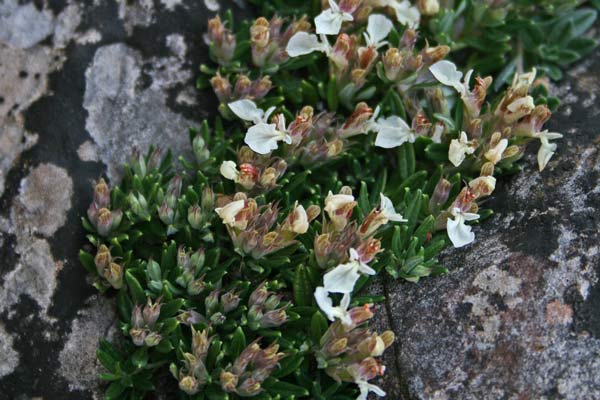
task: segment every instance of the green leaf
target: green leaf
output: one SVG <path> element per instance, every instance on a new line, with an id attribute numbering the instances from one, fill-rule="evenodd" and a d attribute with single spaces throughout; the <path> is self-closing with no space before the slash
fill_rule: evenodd
<path id="1" fill-rule="evenodd" d="M 300 264 L 296 268 L 294 275 L 293 282 L 293 287 L 295 303 L 298 306 L 308 306 L 312 304 L 312 286 L 309 279 L 307 269 L 304 265 Z"/>
<path id="2" fill-rule="evenodd" d="M 96 274 L 96 266 L 94 261 L 94 257 L 90 254 L 82 250 L 80 250 L 79 255 L 79 259 L 81 263 L 87 271 L 93 274 Z"/>
<path id="3" fill-rule="evenodd" d="M 316 311 L 313 315 L 311 319 L 310 330 L 311 337 L 314 343 L 319 344 L 321 338 L 325 332 L 328 328 L 328 322 L 324 315 L 320 311 Z"/>
<path id="4" fill-rule="evenodd" d="M 233 335 L 230 347 L 230 356 L 233 358 L 237 358 L 241 353 L 247 344 L 245 335 L 243 329 L 238 326 Z"/>
<path id="5" fill-rule="evenodd" d="M 146 296 L 138 280 L 132 274 L 128 269 L 125 274 L 125 278 L 130 291 L 130 293 L 134 303 L 138 305 L 144 304 L 146 301 Z"/>
<path id="6" fill-rule="evenodd" d="M 310 391 L 300 386 L 285 382 L 273 378 L 269 378 L 264 382 L 263 386 L 267 391 L 273 395 L 279 395 L 284 398 L 288 398 L 292 396 L 301 397 L 308 396 Z"/>
<path id="7" fill-rule="evenodd" d="M 113 400 L 122 399 L 121 394 L 125 391 L 125 387 L 120 384 L 122 383 L 118 382 L 113 382 L 108 388 L 105 394 L 105 400 Z"/>

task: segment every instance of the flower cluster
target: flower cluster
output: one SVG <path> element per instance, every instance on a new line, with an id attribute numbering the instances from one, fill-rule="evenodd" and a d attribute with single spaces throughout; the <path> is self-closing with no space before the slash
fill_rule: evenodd
<path id="1" fill-rule="evenodd" d="M 152 347 L 158 345 L 162 338 L 157 327 L 157 323 L 160 313 L 161 307 L 160 298 L 155 303 L 148 297 L 147 304 L 143 307 L 137 305 L 133 308 L 131 319 L 131 327 L 129 330 L 129 334 L 133 342 L 137 346 L 144 346 Z"/>
<path id="2" fill-rule="evenodd" d="M 306 211 L 303 206 L 296 203 L 291 211 L 282 223 L 276 225 L 279 214 L 279 208 L 275 205 L 270 203 L 264 206 L 259 206 L 255 199 L 247 197 L 246 193 L 238 192 L 232 197 L 224 196 L 218 199 L 215 211 L 226 226 L 235 248 L 239 253 L 252 256 L 255 260 L 294 244 L 296 236 L 307 232 L 310 221 L 317 217 L 320 212 L 319 206 L 310 206 Z"/>
<path id="3" fill-rule="evenodd" d="M 87 215 L 89 220 L 100 236 L 107 236 L 120 225 L 123 215 L 122 210 L 118 209 L 114 210 L 110 210 L 110 189 L 104 180 L 105 179 L 100 179 L 94 188 L 94 197 L 92 202 L 87 211 Z"/>

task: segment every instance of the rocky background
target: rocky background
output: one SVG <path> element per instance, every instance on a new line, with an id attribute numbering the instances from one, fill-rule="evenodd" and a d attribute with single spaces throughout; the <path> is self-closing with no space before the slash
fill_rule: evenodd
<path id="1" fill-rule="evenodd" d="M 128 0 L 44 1 L 0 0 L 0 399 L 100 399 L 101 387 L 95 353 L 98 339 L 115 335 L 113 301 L 96 294 L 76 256 L 85 239 L 79 221 L 91 199 L 91 183 L 102 175 L 117 182 L 122 164 L 134 146 L 144 149 L 151 143 L 173 148 L 179 155 L 188 152 L 187 130 L 215 111 L 213 95 L 197 92 L 193 86 L 198 65 L 208 58 L 202 38 L 209 12 L 200 0 Z M 525 162 L 526 171 L 502 182 L 490 204 L 497 215 L 476 230 L 477 242 L 464 249 L 447 251 L 442 258 L 452 273 L 413 284 L 385 281 L 375 287 L 389 297 L 378 324 L 392 328 L 398 336 L 397 344 L 387 357 L 388 373 L 384 383 L 391 399 L 600 399 L 600 193 L 599 130 L 600 56 L 600 51 L 571 72 L 554 91 L 565 99 L 549 128 L 565 134 L 557 154 L 542 175 L 537 172 L 533 152 Z M 241 15 L 246 13 L 243 2 L 222 2 Z"/>

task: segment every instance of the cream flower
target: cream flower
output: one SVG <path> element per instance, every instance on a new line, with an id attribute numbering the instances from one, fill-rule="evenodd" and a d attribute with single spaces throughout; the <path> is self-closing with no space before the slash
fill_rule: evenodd
<path id="1" fill-rule="evenodd" d="M 452 208 L 451 214 L 455 219 L 448 218 L 447 223 L 447 233 L 455 248 L 459 248 L 469 244 L 474 241 L 475 237 L 471 227 L 465 224 L 466 221 L 472 221 L 480 218 L 479 214 L 464 212 L 458 208 Z"/>
<path id="2" fill-rule="evenodd" d="M 296 57 L 309 54 L 316 51 L 322 52 L 329 56 L 332 49 L 325 35 L 321 35 L 319 36 L 302 31 L 295 34 L 289 41 L 286 48 L 286 51 L 290 57 Z"/>
<path id="3" fill-rule="evenodd" d="M 323 11 L 314 19 L 317 34 L 332 35 L 336 35 L 340 32 L 343 22 L 349 21 L 353 21 L 354 17 L 350 14 L 341 10 L 338 5 L 334 0 L 329 0 L 329 6 L 330 8 Z"/>
<path id="4" fill-rule="evenodd" d="M 210 11 L 218 11 L 220 8 L 219 2 L 216 0 L 204 0 L 205 7 Z"/>
<path id="5" fill-rule="evenodd" d="M 373 392 L 380 397 L 386 396 L 386 392 L 376 385 L 372 384 L 365 380 L 359 380 L 354 382 L 359 386 L 360 393 L 356 400 L 367 400 L 369 392 Z"/>
<path id="6" fill-rule="evenodd" d="M 324 275 L 323 281 L 325 290 L 331 293 L 352 293 L 356 282 L 360 278 L 361 274 L 371 275 L 375 275 L 376 271 L 371 268 L 367 265 L 359 260 L 359 256 L 355 249 L 350 249 L 350 260 L 348 263 L 339 265 L 329 272 Z"/>
<path id="7" fill-rule="evenodd" d="M 231 227 L 242 229 L 245 229 L 245 222 L 241 224 L 235 219 L 238 213 L 244 209 L 245 205 L 245 200 L 238 200 L 229 203 L 223 207 L 217 208 L 216 207 L 215 211 L 219 216 L 222 219 L 223 223 Z"/>
<path id="8" fill-rule="evenodd" d="M 410 1 L 406 0 L 399 1 L 397 0 L 374 0 L 372 2 L 374 7 L 388 7 L 394 10 L 396 18 L 398 22 L 411 28 L 416 28 L 419 26 L 420 18 L 420 13 L 417 7 L 412 6 Z"/>
<path id="9" fill-rule="evenodd" d="M 348 293 L 344 294 L 340 302 L 340 306 L 333 306 L 333 301 L 329 296 L 329 292 L 323 287 L 317 287 L 314 292 L 314 296 L 318 306 L 326 315 L 329 320 L 333 322 L 337 318 L 346 326 L 352 325 L 352 319 L 348 310 L 350 302 L 350 294 Z"/>
<path id="10" fill-rule="evenodd" d="M 221 175 L 227 179 L 232 180 L 235 182 L 238 182 L 240 174 L 240 173 L 237 168 L 236 163 L 232 161 L 223 161 L 223 162 L 220 167 L 220 171 Z"/>
<path id="11" fill-rule="evenodd" d="M 368 22 L 367 29 L 364 35 L 367 46 L 371 46 L 377 49 L 389 43 L 385 40 L 391 31 L 393 25 L 391 21 L 386 17 L 382 15 L 378 14 L 373 14 L 369 16 Z"/>
<path id="12" fill-rule="evenodd" d="M 494 165 L 501 161 L 504 152 L 508 146 L 508 139 L 501 139 L 495 146 L 487 151 L 484 155 L 486 159 L 494 164 Z"/>
<path id="13" fill-rule="evenodd" d="M 283 141 L 291 145 L 291 137 L 287 132 L 283 115 L 279 114 L 278 124 L 271 124 L 267 123 L 268 118 L 274 110 L 274 107 L 269 108 L 266 112 L 261 109 L 251 100 L 244 99 L 229 104 L 229 108 L 240 118 L 246 121 L 253 122 L 254 126 L 250 127 L 247 132 L 245 138 L 245 143 L 254 151 L 260 154 L 266 154 L 278 148 L 278 142 Z"/>
<path id="14" fill-rule="evenodd" d="M 456 167 L 460 166 L 460 164 L 465 160 L 466 156 L 474 153 L 476 149 L 474 145 L 469 141 L 466 132 L 462 131 L 459 139 L 453 139 L 450 144 L 449 148 L 449 152 L 448 156 L 451 163 Z"/>
<path id="15" fill-rule="evenodd" d="M 469 84 L 473 71 L 473 70 L 468 71 L 463 81 L 461 81 L 463 76 L 462 72 L 458 71 L 455 64 L 446 60 L 442 60 L 429 67 L 430 71 L 437 80 L 444 85 L 453 87 L 461 96 L 461 98 L 465 98 L 469 91 Z"/>
<path id="16" fill-rule="evenodd" d="M 385 219 L 384 225 L 387 221 L 401 222 L 406 222 L 409 220 L 404 219 L 401 214 L 397 213 L 391 200 L 382 193 L 380 193 L 380 210 L 382 211 L 382 215 Z"/>
<path id="17" fill-rule="evenodd" d="M 293 221 L 291 225 L 292 232 L 299 234 L 303 234 L 307 232 L 309 227 L 308 217 L 306 212 L 303 206 L 298 204 L 297 200 L 293 212 Z"/>
<path id="18" fill-rule="evenodd" d="M 553 155 L 557 148 L 557 143 L 550 143 L 550 140 L 562 138 L 564 136 L 559 133 L 548 132 L 548 130 L 543 131 L 535 134 L 534 137 L 539 138 L 541 142 L 541 146 L 538 152 L 537 157 L 539 169 L 540 172 L 544 170 L 549 161 Z"/>
<path id="19" fill-rule="evenodd" d="M 386 118 L 381 118 L 377 121 L 376 125 L 377 136 L 375 142 L 376 146 L 384 148 L 393 148 L 398 147 L 407 142 L 414 143 L 416 139 L 416 135 L 409 125 L 401 118 L 397 116 L 391 116 Z"/>

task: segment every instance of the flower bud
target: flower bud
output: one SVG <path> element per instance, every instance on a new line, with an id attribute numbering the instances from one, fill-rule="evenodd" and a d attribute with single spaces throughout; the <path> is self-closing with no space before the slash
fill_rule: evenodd
<path id="1" fill-rule="evenodd" d="M 428 46 L 422 50 L 421 54 L 423 58 L 423 62 L 427 65 L 431 65 L 445 58 L 450 51 L 450 47 L 443 45 L 431 47 Z"/>
<path id="2" fill-rule="evenodd" d="M 194 395 L 198 393 L 199 391 L 199 386 L 198 382 L 195 377 L 190 375 L 187 375 L 182 377 L 179 381 L 179 388 L 187 394 L 190 395 Z"/>
<path id="3" fill-rule="evenodd" d="M 273 85 L 269 76 L 265 76 L 253 82 L 251 89 L 249 94 L 251 98 L 255 100 L 259 100 L 265 97 L 271 89 L 272 89 Z"/>
<path id="4" fill-rule="evenodd" d="M 129 331 L 129 335 L 131 336 L 133 343 L 137 346 L 142 346 L 145 344 L 145 340 L 147 335 L 147 330 L 145 329 L 133 327 Z"/>
<path id="5" fill-rule="evenodd" d="M 239 295 L 232 291 L 228 291 L 230 292 L 227 292 L 221 296 L 221 303 L 224 313 L 227 313 L 232 311 L 236 309 L 240 303 L 240 299 Z"/>
<path id="6" fill-rule="evenodd" d="M 251 397 L 256 395 L 262 392 L 261 384 L 253 378 L 248 378 L 238 386 L 236 393 L 241 396 L 246 397 Z"/>
<path id="7" fill-rule="evenodd" d="M 328 357 L 335 357 L 343 353 L 347 350 L 348 339 L 344 337 L 345 338 L 340 338 L 335 340 L 332 342 L 327 344 L 324 350 L 324 351 Z"/>
<path id="8" fill-rule="evenodd" d="M 192 143 L 192 147 L 196 160 L 198 164 L 202 164 L 207 161 L 210 157 L 210 152 L 207 147 L 204 138 L 199 134 L 194 137 Z"/>
<path id="9" fill-rule="evenodd" d="M 210 320 L 210 323 L 216 326 L 221 325 L 225 322 L 226 318 L 221 312 L 217 312 L 213 314 L 212 314 L 209 320 Z"/>
<path id="10" fill-rule="evenodd" d="M 277 179 L 279 175 L 276 170 L 272 167 L 269 167 L 265 169 L 260 178 L 260 185 L 266 188 L 271 188 L 275 186 L 276 184 Z"/>
<path id="11" fill-rule="evenodd" d="M 250 308 L 254 305 L 263 305 L 269 296 L 269 292 L 266 287 L 266 281 L 263 281 L 251 294 L 249 298 L 248 305 Z"/>
<path id="12" fill-rule="evenodd" d="M 234 90 L 234 95 L 236 99 L 242 99 L 247 97 L 250 91 L 252 83 L 248 76 L 244 75 L 239 75 L 236 82 Z"/>
<path id="13" fill-rule="evenodd" d="M 207 355 L 208 351 L 212 338 L 208 338 L 208 330 L 205 329 L 200 331 L 196 331 L 192 325 L 192 349 L 193 353 L 198 360 L 203 361 Z"/>
<path id="14" fill-rule="evenodd" d="M 495 167 L 493 163 L 489 162 L 487 162 L 482 165 L 480 173 L 481 176 L 493 176 L 494 171 Z"/>
<path id="15" fill-rule="evenodd" d="M 319 206 L 315 205 L 310 205 L 306 210 L 307 217 L 309 221 L 309 222 L 314 220 L 315 219 L 319 216 L 321 212 L 321 208 Z"/>
<path id="16" fill-rule="evenodd" d="M 106 270 L 104 275 L 105 279 L 109 282 L 114 289 L 121 289 L 123 286 L 123 266 L 117 263 L 111 262 L 108 269 Z"/>
<path id="17" fill-rule="evenodd" d="M 495 190 L 496 180 L 493 176 L 481 176 L 469 182 L 469 186 L 474 194 L 477 198 L 485 196 L 488 196 Z"/>
<path id="18" fill-rule="evenodd" d="M 207 315 L 211 315 L 217 310 L 219 303 L 219 290 L 217 289 L 213 291 L 205 298 L 205 305 L 206 313 Z"/>
<path id="19" fill-rule="evenodd" d="M 234 374 L 240 375 L 245 372 L 248 365 L 256 356 L 261 350 L 260 347 L 256 341 L 254 341 L 245 348 L 235 361 L 232 368 Z"/>
<path id="20" fill-rule="evenodd" d="M 98 248 L 94 261 L 97 271 L 99 275 L 103 276 L 105 270 L 109 265 L 112 259 L 111 254 L 109 249 L 105 244 L 101 244 Z"/>
<path id="21" fill-rule="evenodd" d="M 357 135 L 363 133 L 367 133 L 366 131 L 369 127 L 368 122 L 373 115 L 373 109 L 368 106 L 366 102 L 361 102 L 356 105 L 354 112 L 347 119 L 343 125 L 339 133 L 340 137 L 345 138 Z"/>
<path id="22" fill-rule="evenodd" d="M 270 328 L 277 327 L 283 324 L 287 321 L 288 317 L 286 312 L 284 308 L 280 308 L 275 310 L 269 311 L 264 314 L 260 321 L 260 328 Z"/>
<path id="23" fill-rule="evenodd" d="M 220 103 L 227 103 L 231 100 L 231 96 L 232 92 L 231 84 L 228 78 L 221 76 L 218 71 L 215 76 L 211 78 L 210 82 L 214 92 L 218 99 Z"/>
<path id="24" fill-rule="evenodd" d="M 372 238 L 367 240 L 360 244 L 360 246 L 356 249 L 359 256 L 359 260 L 363 263 L 367 264 L 370 263 L 381 250 L 381 241 L 378 239 Z"/>
<path id="25" fill-rule="evenodd" d="M 269 21 L 263 17 L 259 17 L 253 24 L 250 29 L 250 37 L 252 45 L 258 48 L 262 48 L 266 47 L 269 42 L 270 36 L 270 28 Z"/>
<path id="26" fill-rule="evenodd" d="M 397 80 L 402 69 L 403 61 L 403 57 L 401 52 L 396 48 L 389 48 L 383 57 L 383 62 L 385 73 L 386 78 L 391 81 L 395 81 Z"/>
<path id="27" fill-rule="evenodd" d="M 238 376 L 230 372 L 226 371 L 222 371 L 219 378 L 221 385 L 222 390 L 229 393 L 235 392 L 238 382 Z"/>
<path id="28" fill-rule="evenodd" d="M 102 177 L 95 186 L 94 191 L 94 202 L 98 208 L 104 208 L 109 206 L 110 202 L 110 189 Z"/>
<path id="29" fill-rule="evenodd" d="M 351 318 L 354 326 L 358 326 L 362 324 L 373 317 L 374 314 L 371 310 L 372 305 L 366 304 L 360 307 L 356 307 L 352 308 L 349 312 Z"/>
<path id="30" fill-rule="evenodd" d="M 201 205 L 202 209 L 208 211 L 212 212 L 214 208 L 215 200 L 214 191 L 208 186 L 203 189 L 201 199 Z"/>
<path id="31" fill-rule="evenodd" d="M 429 208 L 430 212 L 434 213 L 447 202 L 452 185 L 447 179 L 441 178 L 436 186 L 429 202 Z"/>
<path id="32" fill-rule="evenodd" d="M 238 176 L 237 183 L 238 183 L 247 190 L 249 190 L 253 188 L 258 180 L 259 171 L 256 167 L 248 163 L 240 164 L 240 171 Z"/>
<path id="33" fill-rule="evenodd" d="M 392 345 L 395 339 L 395 335 L 393 331 L 389 330 L 383 332 L 380 336 L 384 344 L 386 349 Z"/>
<path id="34" fill-rule="evenodd" d="M 107 236 L 110 232 L 113 225 L 113 215 L 109 209 L 105 208 L 101 208 L 98 212 L 97 218 L 97 222 L 96 227 L 99 235 L 103 236 Z"/>
<path id="35" fill-rule="evenodd" d="M 385 371 L 385 366 L 379 364 L 375 358 L 371 357 L 368 357 L 363 360 L 360 363 L 357 370 L 357 377 L 361 380 L 367 381 L 383 375 Z"/>
<path id="36" fill-rule="evenodd" d="M 193 229 L 201 229 L 202 225 L 202 215 L 200 207 L 196 204 L 188 208 L 188 214 L 187 218 L 188 222 Z"/>
<path id="37" fill-rule="evenodd" d="M 417 32 L 413 29 L 406 29 L 404 32 L 400 43 L 402 48 L 404 48 L 408 50 L 412 50 L 414 48 L 417 38 Z"/>
<path id="38" fill-rule="evenodd" d="M 144 344 L 149 347 L 153 347 L 158 345 L 162 339 L 162 337 L 159 333 L 155 332 L 151 332 L 145 337 Z"/>
<path id="39" fill-rule="evenodd" d="M 430 16 L 434 15 L 438 13 L 440 9 L 440 5 L 438 0 L 419 0 L 418 5 L 419 10 L 422 15 Z"/>
<path id="40" fill-rule="evenodd" d="M 187 291 L 189 295 L 194 296 L 195 296 L 203 292 L 206 288 L 206 283 L 201 279 L 190 281 L 187 286 Z"/>
<path id="41" fill-rule="evenodd" d="M 504 151 L 503 158 L 506 159 L 514 157 L 520 155 L 521 151 L 520 147 L 516 145 L 511 145 Z"/>
<path id="42" fill-rule="evenodd" d="M 146 324 L 151 329 L 157 321 L 160 315 L 161 304 L 160 303 L 160 299 L 153 303 L 151 299 L 148 297 L 146 306 L 143 309 L 143 314 L 144 320 Z"/>

